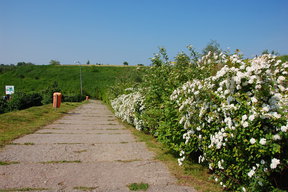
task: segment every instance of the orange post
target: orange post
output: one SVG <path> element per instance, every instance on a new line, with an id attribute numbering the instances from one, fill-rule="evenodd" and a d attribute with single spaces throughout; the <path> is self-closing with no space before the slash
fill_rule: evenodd
<path id="1" fill-rule="evenodd" d="M 62 94 L 58 92 L 55 92 L 53 95 L 53 107 L 55 108 L 59 108 L 61 104 Z"/>

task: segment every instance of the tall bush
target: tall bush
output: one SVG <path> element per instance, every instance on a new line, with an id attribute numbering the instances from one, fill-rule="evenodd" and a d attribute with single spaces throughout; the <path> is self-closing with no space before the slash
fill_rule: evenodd
<path id="1" fill-rule="evenodd" d="M 288 103 L 287 90 L 287 83 L 288 63 L 284 63 L 270 55 L 265 55 L 256 58 L 246 63 L 237 55 L 228 56 L 220 55 L 214 62 L 220 61 L 225 66 L 214 75 L 203 80 L 195 80 L 187 82 L 173 92 L 171 99 L 176 101 L 181 119 L 180 123 L 186 131 L 183 135 L 185 142 L 180 153 L 179 164 L 181 165 L 183 160 L 196 153 L 200 154 L 198 158 L 199 163 L 207 163 L 210 169 L 214 171 L 217 175 L 215 178 L 224 188 L 236 190 L 249 191 L 271 191 L 278 187 L 280 188 L 288 184 L 275 182 L 276 175 L 284 174 L 287 178 L 288 165 L 287 167 L 288 157 L 286 152 L 288 148 L 287 138 L 288 139 L 287 105 Z M 204 58 L 202 62 L 204 63 L 209 61 Z"/>
<path id="2" fill-rule="evenodd" d="M 8 105 L 6 100 L 1 98 L 0 99 L 0 114 L 3 113 L 7 112 L 8 109 Z"/>
<path id="3" fill-rule="evenodd" d="M 42 102 L 44 104 L 49 104 L 53 102 L 53 93 L 57 92 L 61 92 L 61 88 L 59 87 L 57 82 L 55 80 L 54 83 L 46 88 L 43 92 L 42 90 L 42 95 L 43 99 Z"/>
<path id="4" fill-rule="evenodd" d="M 42 97 L 39 93 L 35 93 L 27 94 L 22 92 L 18 92 L 14 94 L 13 93 L 12 99 L 7 103 L 8 105 L 8 111 L 19 110 L 25 109 L 34 106 L 38 106 L 42 105 L 41 100 L 42 102 Z"/>
<path id="5" fill-rule="evenodd" d="M 280 180 L 288 177 L 288 150 L 287 133 L 288 129 L 287 118 L 288 91 L 287 84 L 288 64 L 271 55 L 263 55 L 250 60 L 243 60 L 241 55 L 236 54 L 218 53 L 209 52 L 200 59 L 181 53 L 176 56 L 174 62 L 170 62 L 163 48 L 152 60 L 152 66 L 145 77 L 141 89 L 121 96 L 115 99 L 114 108 L 117 113 L 122 114 L 121 117 L 127 121 L 127 111 L 130 117 L 136 118 L 142 123 L 144 131 L 149 131 L 161 141 L 167 144 L 175 151 L 179 152 L 179 166 L 186 160 L 195 160 L 209 167 L 215 174 L 215 180 L 227 190 L 238 191 L 269 191 L 287 189 L 287 183 Z M 121 98 L 133 98 L 139 91 L 142 102 L 131 102 L 128 107 L 124 99 L 120 102 Z"/>

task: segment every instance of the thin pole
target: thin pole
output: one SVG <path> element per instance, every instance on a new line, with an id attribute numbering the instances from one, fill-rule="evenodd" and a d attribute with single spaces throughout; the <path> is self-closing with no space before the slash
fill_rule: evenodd
<path id="1" fill-rule="evenodd" d="M 80 62 L 80 83 L 81 93 L 81 97 L 83 95 L 82 84 L 82 66 Z"/>
<path id="2" fill-rule="evenodd" d="M 83 95 L 82 84 L 82 66 L 80 62 L 78 61 L 76 62 L 74 62 L 80 65 L 80 85 L 81 97 Z"/>

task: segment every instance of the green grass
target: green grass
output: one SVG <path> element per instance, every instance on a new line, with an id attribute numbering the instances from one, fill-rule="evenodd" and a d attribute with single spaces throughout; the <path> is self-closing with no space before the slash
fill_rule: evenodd
<path id="1" fill-rule="evenodd" d="M 63 160 L 61 161 L 54 161 L 40 162 L 43 164 L 55 164 L 70 163 L 81 163 L 81 161 L 80 160 L 70 161 Z"/>
<path id="2" fill-rule="evenodd" d="M 10 70 L 0 73 L 0 95 L 4 95 L 4 89 L 5 85 L 15 85 L 15 91 L 30 92 L 40 92 L 50 86 L 56 81 L 58 84 L 59 88 L 61 88 L 64 95 L 74 95 L 80 93 L 80 84 L 79 80 L 80 74 L 80 66 L 62 65 L 58 66 L 44 65 L 36 65 L 32 66 L 24 66 L 14 67 Z M 138 69 L 134 66 L 123 67 L 119 66 L 104 66 L 82 65 L 82 70 L 83 90 L 84 94 L 88 94 L 93 97 L 101 99 L 105 98 L 106 93 L 109 86 L 114 85 L 115 81 L 120 78 L 125 78 L 135 76 L 135 70 Z"/>
<path id="3" fill-rule="evenodd" d="M 115 160 L 118 162 L 124 163 L 128 163 L 132 162 L 141 161 L 141 159 L 132 159 L 128 160 Z"/>
<path id="4" fill-rule="evenodd" d="M 84 143 L 55 143 L 53 144 L 64 145 L 73 145 L 86 144 Z"/>
<path id="5" fill-rule="evenodd" d="M 24 145 L 34 145 L 36 144 L 31 142 L 28 142 L 24 143 Z"/>
<path id="6" fill-rule="evenodd" d="M 98 188 L 96 187 L 86 187 L 82 186 L 79 186 L 75 187 L 72 189 L 86 191 L 90 191 Z"/>
<path id="7" fill-rule="evenodd" d="M 81 153 L 89 151 L 87 150 L 80 150 L 76 151 L 72 151 L 75 153 Z"/>
<path id="8" fill-rule="evenodd" d="M 3 114 L 0 114 L 0 147 L 11 142 L 11 141 L 24 135 L 33 133 L 40 128 L 46 125 L 63 116 L 67 112 L 82 104 L 80 103 L 63 103 L 57 110 L 53 108 L 51 104 L 38 107 L 32 107 L 28 109 L 24 110 L 11 112 Z M 28 145 L 33 143 L 27 143 Z"/>
<path id="9" fill-rule="evenodd" d="M 128 187 L 131 191 L 145 191 L 149 188 L 149 184 L 145 183 L 131 183 L 133 184 L 129 184 Z"/>
<path id="10" fill-rule="evenodd" d="M 145 142 L 148 149 L 152 151 L 156 154 L 155 159 L 165 163 L 170 171 L 178 180 L 179 184 L 184 185 L 191 186 L 195 188 L 199 192 L 219 192 L 223 191 L 221 187 L 212 180 L 208 179 L 213 175 L 209 174 L 209 169 L 202 166 L 197 163 L 187 162 L 184 163 L 183 166 L 179 166 L 177 160 L 178 157 L 174 156 L 172 152 L 166 147 L 157 141 L 153 136 L 149 135 L 137 130 L 133 127 L 125 123 L 124 124 L 136 137 L 139 142 Z"/>
<path id="11" fill-rule="evenodd" d="M 0 161 L 0 166 L 3 166 L 15 164 L 19 164 L 19 162 L 3 161 Z"/>

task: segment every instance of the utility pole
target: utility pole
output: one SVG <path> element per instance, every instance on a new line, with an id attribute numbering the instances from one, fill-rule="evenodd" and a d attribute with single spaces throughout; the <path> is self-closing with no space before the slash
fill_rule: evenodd
<path id="1" fill-rule="evenodd" d="M 74 62 L 80 65 L 80 85 L 81 97 L 83 95 L 82 84 L 82 66 L 80 62 L 78 61 L 76 62 Z"/>

